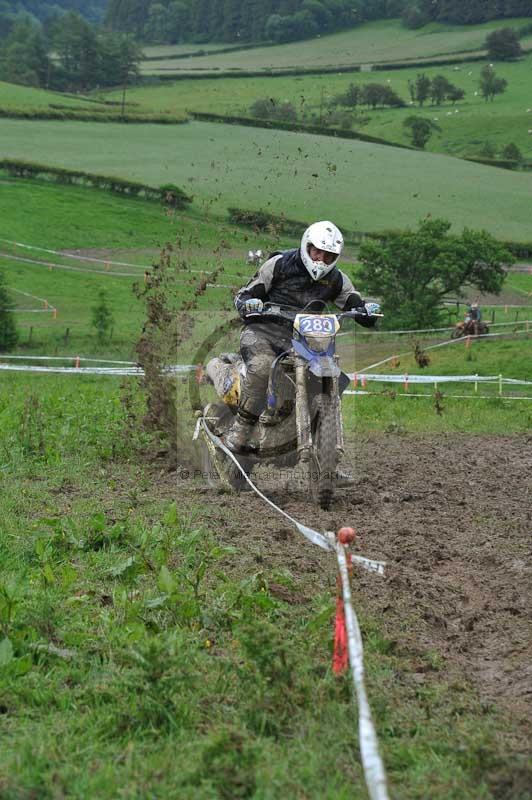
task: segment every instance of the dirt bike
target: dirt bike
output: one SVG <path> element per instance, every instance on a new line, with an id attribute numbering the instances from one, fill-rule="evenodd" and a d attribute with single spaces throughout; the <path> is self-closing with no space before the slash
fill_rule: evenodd
<path id="1" fill-rule="evenodd" d="M 365 312 L 351 311 L 337 314 L 315 313 L 274 304 L 265 304 L 261 318 L 275 318 L 292 324 L 292 346 L 276 357 L 271 366 L 267 394 L 267 406 L 253 430 L 249 452 L 236 457 L 248 476 L 256 463 L 271 463 L 281 467 L 304 465 L 308 468 L 309 489 L 313 501 L 325 510 L 330 507 L 335 489 L 337 466 L 344 449 L 341 409 L 341 395 L 350 380 L 341 370 L 335 350 L 336 338 L 342 320 L 368 316 Z M 239 393 L 235 390 L 243 364 L 239 356 L 232 354 L 210 361 L 206 371 L 223 402 L 208 403 L 203 412 L 205 422 L 211 431 L 222 438 L 231 426 L 238 404 Z M 213 469 L 237 491 L 246 487 L 246 481 L 232 460 L 209 444 L 205 433 L 204 438 L 209 449 L 202 467 Z"/>
<path id="2" fill-rule="evenodd" d="M 487 324 L 479 320 L 474 320 L 467 316 L 464 321 L 457 322 L 455 327 L 450 337 L 454 339 L 464 336 L 473 336 L 484 335 L 488 333 L 489 329 Z"/>

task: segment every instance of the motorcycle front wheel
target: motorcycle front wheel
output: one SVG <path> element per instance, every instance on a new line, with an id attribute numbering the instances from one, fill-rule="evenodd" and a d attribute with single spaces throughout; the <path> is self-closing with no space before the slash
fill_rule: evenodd
<path id="1" fill-rule="evenodd" d="M 309 477 L 309 486 L 312 500 L 324 510 L 328 510 L 333 498 L 336 474 L 337 457 L 336 448 L 336 416 L 331 397 L 322 394 L 316 401 L 317 409 L 313 427 L 313 442 L 311 450 Z"/>

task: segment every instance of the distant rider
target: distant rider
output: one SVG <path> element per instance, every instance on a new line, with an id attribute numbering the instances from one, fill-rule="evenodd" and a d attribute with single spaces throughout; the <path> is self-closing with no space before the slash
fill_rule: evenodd
<path id="1" fill-rule="evenodd" d="M 478 327 L 481 320 L 481 310 L 477 303 L 472 303 L 467 306 L 465 324 L 466 329 L 471 328 L 475 335 L 478 333 Z"/>
<path id="2" fill-rule="evenodd" d="M 303 234 L 300 247 L 273 255 L 260 268 L 250 282 L 237 293 L 234 303 L 244 323 L 240 339 L 241 354 L 246 366 L 246 373 L 242 383 L 239 405 L 235 419 L 225 438 L 227 444 L 235 453 L 245 452 L 252 430 L 265 406 L 270 367 L 275 357 L 291 348 L 292 324 L 263 313 L 264 303 L 272 303 L 320 313 L 324 305 L 315 301 L 333 302 L 343 311 L 356 310 L 367 316 L 357 319 L 363 327 L 374 327 L 377 318 L 368 316 L 378 310 L 378 304 L 365 304 L 350 280 L 336 265 L 343 249 L 343 236 L 337 227 L 329 221 L 320 221 L 311 225 Z M 316 308 L 308 307 L 312 303 L 316 303 Z"/>

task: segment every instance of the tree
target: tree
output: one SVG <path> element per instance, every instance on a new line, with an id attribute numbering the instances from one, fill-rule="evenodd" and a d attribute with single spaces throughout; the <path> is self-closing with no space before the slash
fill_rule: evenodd
<path id="1" fill-rule="evenodd" d="M 71 88 L 84 90 L 96 85 L 98 80 L 98 44 L 95 30 L 78 14 L 74 12 L 69 12 L 63 16 L 60 26 L 56 27 L 56 33 L 53 44 L 57 54 L 57 60 L 67 86 Z"/>
<path id="2" fill-rule="evenodd" d="M 0 271 L 0 352 L 7 352 L 13 349 L 18 341 L 18 334 L 16 328 L 13 311 L 14 306 L 9 296 L 5 283 L 4 275 Z"/>
<path id="3" fill-rule="evenodd" d="M 165 43 L 168 39 L 168 29 L 169 25 L 168 12 L 165 6 L 160 3 L 152 3 L 149 8 L 148 18 L 144 26 L 143 37 L 145 41 L 153 43 Z"/>
<path id="4" fill-rule="evenodd" d="M 114 323 L 113 315 L 107 304 L 106 292 L 102 290 L 98 294 L 98 301 L 96 305 L 92 307 L 92 325 L 96 332 L 99 343 L 104 343 L 111 331 Z"/>
<path id="5" fill-rule="evenodd" d="M 522 50 L 518 35 L 514 29 L 510 28 L 503 28 L 492 31 L 487 37 L 485 44 L 490 58 L 496 60 L 510 60 L 518 57 L 522 54 Z"/>
<path id="6" fill-rule="evenodd" d="M 434 130 L 441 131 L 441 128 L 431 120 L 424 117 L 416 116 L 408 116 L 403 123 L 403 127 L 409 128 L 412 140 L 412 144 L 419 149 L 424 149 Z"/>
<path id="7" fill-rule="evenodd" d="M 494 68 L 490 65 L 485 65 L 481 71 L 479 85 L 481 93 L 487 103 L 488 100 L 493 101 L 495 95 L 503 93 L 506 89 L 508 84 L 506 79 L 497 77 Z"/>
<path id="8" fill-rule="evenodd" d="M 454 85 L 451 85 L 448 91 L 446 96 L 448 100 L 452 102 L 453 105 L 458 101 L 463 99 L 465 95 L 465 91 L 462 89 Z"/>
<path id="9" fill-rule="evenodd" d="M 412 99 L 416 101 L 421 108 L 430 95 L 431 85 L 431 80 L 423 73 L 417 75 L 414 85 L 414 95 Z"/>
<path id="10" fill-rule="evenodd" d="M 502 153 L 503 158 L 509 160 L 521 163 L 523 159 L 522 153 L 518 147 L 515 143 L 511 142 L 503 148 Z"/>
<path id="11" fill-rule="evenodd" d="M 361 87 L 356 84 L 350 83 L 345 93 L 336 96 L 334 100 L 336 104 L 348 107 L 356 108 L 361 103 Z"/>
<path id="12" fill-rule="evenodd" d="M 450 222 L 440 219 L 428 219 L 421 222 L 417 231 L 409 231 L 390 235 L 381 242 L 367 241 L 360 247 L 359 258 L 363 265 L 360 274 L 360 282 L 365 285 L 368 293 L 380 297 L 386 313 L 387 325 L 409 328 L 435 327 L 440 323 L 443 310 L 443 301 L 447 295 L 460 296 L 464 286 L 473 286 L 481 292 L 499 293 L 505 278 L 505 266 L 514 262 L 511 253 L 487 232 L 464 229 L 461 235 L 450 235 Z"/>
<path id="13" fill-rule="evenodd" d="M 415 5 L 408 5 L 403 11 L 401 15 L 402 23 L 406 28 L 413 29 L 417 29 L 423 27 L 428 21 L 428 20 L 424 13 Z"/>
<path id="14" fill-rule="evenodd" d="M 40 28 L 26 19 L 22 19 L 13 26 L 2 50 L 2 58 L 0 64 L 0 77 L 9 82 L 40 87 L 46 86 L 51 64 L 47 54 L 47 47 Z"/>

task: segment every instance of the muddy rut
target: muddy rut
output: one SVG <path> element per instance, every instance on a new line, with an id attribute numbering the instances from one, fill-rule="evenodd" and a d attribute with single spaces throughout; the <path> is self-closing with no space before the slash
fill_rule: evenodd
<path id="1" fill-rule="evenodd" d="M 531 623 L 532 553 L 532 437 L 437 436 L 418 437 L 381 434 L 364 436 L 349 448 L 344 463 L 352 468 L 356 486 L 341 491 L 330 512 L 317 511 L 308 500 L 304 484 L 290 472 L 264 466 L 258 473 L 258 484 L 271 498 L 299 520 L 319 530 L 333 530 L 344 524 L 353 524 L 358 532 L 357 553 L 388 561 L 387 577 L 383 580 L 357 570 L 357 593 L 367 610 L 379 616 L 389 637 L 400 640 L 401 647 L 436 650 L 445 661 L 447 671 L 470 679 L 481 696 L 511 713 L 526 737 L 532 717 L 532 627 Z M 313 545 L 307 545 L 282 517 L 273 514 L 254 494 L 225 495 L 199 481 L 178 476 L 178 490 L 200 501 L 203 515 L 225 540 L 238 545 L 252 570 L 258 561 L 268 566 L 288 566 L 301 583 L 301 596 L 294 595 L 293 602 L 305 602 L 310 586 L 334 586 L 334 562 Z"/>

